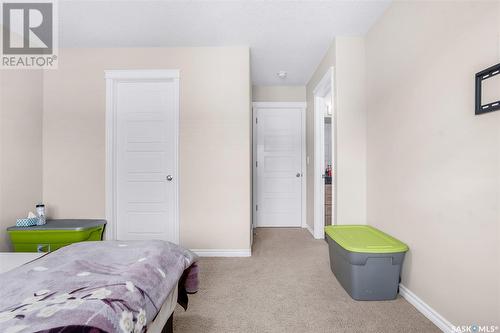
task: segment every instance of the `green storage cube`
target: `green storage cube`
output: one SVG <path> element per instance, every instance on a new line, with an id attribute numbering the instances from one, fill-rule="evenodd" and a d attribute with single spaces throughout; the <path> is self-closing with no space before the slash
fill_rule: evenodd
<path id="1" fill-rule="evenodd" d="M 15 252 L 49 252 L 54 251 L 62 247 L 73 243 L 85 241 L 98 241 L 102 240 L 106 220 L 86 219 L 59 219 L 57 220 L 47 220 L 46 224 L 38 226 L 26 227 L 20 227 L 14 226 L 7 229 L 9 235 L 13 245 Z"/>

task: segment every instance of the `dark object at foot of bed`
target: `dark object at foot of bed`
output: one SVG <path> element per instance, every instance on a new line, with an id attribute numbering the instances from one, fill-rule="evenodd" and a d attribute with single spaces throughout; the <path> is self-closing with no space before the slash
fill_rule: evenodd
<path id="1" fill-rule="evenodd" d="M 161 333 L 173 333 L 173 314 L 174 316 L 173 312 L 164 326 Z"/>

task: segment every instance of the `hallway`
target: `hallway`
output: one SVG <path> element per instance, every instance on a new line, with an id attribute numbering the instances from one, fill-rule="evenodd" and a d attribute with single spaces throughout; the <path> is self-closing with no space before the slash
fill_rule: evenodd
<path id="1" fill-rule="evenodd" d="M 190 296 L 189 310 L 185 312 L 178 305 L 174 317 L 174 331 L 190 333 L 227 332 L 294 332 L 298 333 L 311 332 L 440 332 L 437 328 L 404 299 L 400 297 L 394 301 L 374 302 L 360 302 L 352 300 L 339 284 L 330 270 L 327 243 L 322 240 L 314 240 L 307 230 L 296 228 L 258 228 L 255 235 L 252 256 L 248 258 L 200 258 L 200 291 L 195 295 Z"/>

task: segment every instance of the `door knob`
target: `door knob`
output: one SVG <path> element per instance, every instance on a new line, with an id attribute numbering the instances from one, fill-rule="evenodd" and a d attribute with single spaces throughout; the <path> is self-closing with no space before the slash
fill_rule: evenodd
<path id="1" fill-rule="evenodd" d="M 171 181 L 173 180 L 173 176 L 171 175 L 167 175 L 166 178 L 166 180 Z"/>
<path id="2" fill-rule="evenodd" d="M 297 177 L 301 177 L 301 173 L 297 173 L 296 176 Z"/>

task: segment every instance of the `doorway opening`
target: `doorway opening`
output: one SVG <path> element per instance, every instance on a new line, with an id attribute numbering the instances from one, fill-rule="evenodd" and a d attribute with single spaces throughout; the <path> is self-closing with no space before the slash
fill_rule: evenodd
<path id="1" fill-rule="evenodd" d="M 313 91 L 314 95 L 314 123 L 315 127 L 314 148 L 315 153 L 314 162 L 314 230 L 313 234 L 316 239 L 324 239 L 324 226 L 329 225 L 336 224 L 336 194 L 337 190 L 336 181 L 336 120 L 334 104 L 334 87 L 333 66 L 326 73 Z"/>

